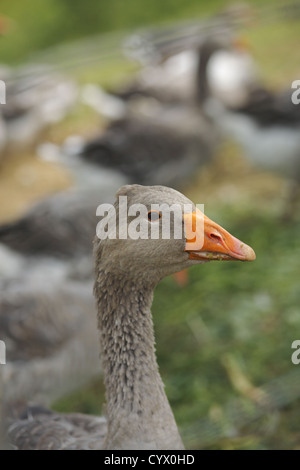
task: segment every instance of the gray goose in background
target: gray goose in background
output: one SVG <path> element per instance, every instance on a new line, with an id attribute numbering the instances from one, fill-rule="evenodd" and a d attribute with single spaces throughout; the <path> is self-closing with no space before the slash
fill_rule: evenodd
<path id="1" fill-rule="evenodd" d="M 0 325 L 1 337 L 5 342 L 7 350 L 7 363 L 3 369 L 3 403 L 6 413 L 10 413 L 17 406 L 21 406 L 31 401 L 49 405 L 55 400 L 79 387 L 101 371 L 98 356 L 98 337 L 95 330 L 95 304 L 92 294 L 92 282 L 88 280 L 76 280 L 63 276 L 58 280 L 56 275 L 53 281 L 45 264 L 44 279 L 40 272 L 38 278 L 29 275 L 27 279 L 17 280 L 6 282 L 1 289 L 0 312 Z"/>
<path id="2" fill-rule="evenodd" d="M 210 161 L 216 144 L 216 136 L 208 122 L 198 116 L 190 110 L 175 109 L 163 116 L 166 122 L 139 117 L 127 117 L 111 123 L 102 135 L 86 143 L 77 155 L 87 164 L 100 165 L 98 167 L 113 168 L 125 175 L 129 182 L 137 182 L 141 184 L 164 184 L 182 188 L 194 172 Z"/>
<path id="3" fill-rule="evenodd" d="M 19 253 L 33 257 L 42 256 L 70 259 L 89 254 L 97 223 L 96 210 L 100 203 L 113 201 L 116 188 L 104 187 L 98 189 L 84 190 L 75 188 L 58 193 L 38 202 L 24 215 L 15 221 L 0 225 L 0 243 Z"/>
<path id="4" fill-rule="evenodd" d="M 82 171 L 86 171 L 89 164 L 91 178 L 101 173 L 103 169 L 118 172 L 126 178 L 128 183 L 170 185 L 177 188 L 183 188 L 185 184 L 197 169 L 210 161 L 218 142 L 217 134 L 212 124 L 192 102 L 175 101 L 167 102 L 152 96 L 139 96 L 129 100 L 114 96 L 95 86 L 87 85 L 84 92 L 85 101 L 96 108 L 98 112 L 108 118 L 109 122 L 103 132 L 86 142 L 78 136 L 71 136 L 63 145 L 61 154 L 54 155 L 54 160 L 71 167 L 81 161 Z"/>
<path id="5" fill-rule="evenodd" d="M 73 189 L 52 196 L 38 203 L 18 221 L 0 227 L 0 290 L 1 294 L 0 307 L 0 338 L 7 343 L 9 360 L 4 372 L 5 392 L 4 398 L 6 405 L 27 401 L 36 397 L 40 403 L 48 404 L 82 384 L 99 372 L 97 338 L 93 320 L 95 313 L 95 305 L 92 293 L 92 266 L 91 249 L 97 223 L 96 209 L 99 204 L 113 201 L 115 190 L 102 188 L 102 190 L 85 190 Z M 91 314 L 83 324 L 83 312 Z"/>
<path id="6" fill-rule="evenodd" d="M 284 176 L 292 181 L 291 193 L 289 203 L 289 211 L 292 211 L 300 185 L 300 107 L 292 103 L 292 89 L 276 93 L 267 89 L 263 86 L 256 73 L 253 61 L 245 49 L 238 48 L 234 43 L 224 44 L 210 38 L 200 49 L 197 77 L 197 88 L 198 100 L 201 107 L 225 135 L 232 137 L 241 145 L 245 157 L 252 163 L 262 169 Z"/>
<path id="7" fill-rule="evenodd" d="M 214 260 L 226 259 L 253 260 L 255 255 L 252 249 L 235 238 L 196 209 L 189 199 L 173 189 L 159 186 L 146 187 L 134 185 L 121 188 L 116 196 L 128 196 L 128 206 L 138 203 L 146 205 L 148 211 L 142 230 L 148 236 L 151 224 L 161 224 L 161 218 L 152 218 L 151 204 L 179 204 L 181 209 L 180 226 L 184 227 L 182 239 L 157 239 L 95 239 L 94 247 L 95 267 L 95 281 L 94 290 L 98 311 L 98 323 L 101 355 L 107 395 L 107 419 L 77 414 L 61 415 L 36 407 L 26 409 L 20 419 L 10 423 L 8 432 L 10 443 L 19 449 L 182 449 L 183 445 L 159 373 L 155 355 L 153 324 L 150 310 L 155 286 L 166 276 L 193 265 Z M 201 227 L 204 222 L 204 242 L 188 245 L 195 236 L 191 228 L 198 219 Z M 184 204 L 190 204 L 190 213 L 183 214 Z M 116 213 L 111 209 L 108 216 L 110 220 Z M 115 209 L 118 217 L 118 198 L 115 203 Z"/>

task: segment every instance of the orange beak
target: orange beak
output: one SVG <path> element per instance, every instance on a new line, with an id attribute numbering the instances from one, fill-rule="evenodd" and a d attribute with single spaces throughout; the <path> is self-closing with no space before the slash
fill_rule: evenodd
<path id="1" fill-rule="evenodd" d="M 208 218 L 198 208 L 195 212 L 184 214 L 184 222 L 186 242 L 185 251 L 189 252 L 189 259 L 209 261 L 210 260 L 234 260 L 251 261 L 255 260 L 256 256 L 253 249 L 236 238 L 220 226 Z"/>

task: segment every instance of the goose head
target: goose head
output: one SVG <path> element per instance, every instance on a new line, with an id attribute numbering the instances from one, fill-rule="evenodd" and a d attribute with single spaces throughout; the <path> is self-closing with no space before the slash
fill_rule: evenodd
<path id="1" fill-rule="evenodd" d="M 117 192 L 115 204 L 109 209 L 106 217 L 101 220 L 95 243 L 95 253 L 96 265 L 100 266 L 101 270 L 118 273 L 127 278 L 155 285 L 164 277 L 197 264 L 217 260 L 232 260 L 251 261 L 256 258 L 253 249 L 236 238 L 219 225 L 208 218 L 197 208 L 193 202 L 176 190 L 162 186 L 125 185 Z"/>

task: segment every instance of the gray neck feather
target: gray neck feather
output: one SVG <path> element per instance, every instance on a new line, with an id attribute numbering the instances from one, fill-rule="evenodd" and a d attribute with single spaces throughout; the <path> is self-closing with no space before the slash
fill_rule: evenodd
<path id="1" fill-rule="evenodd" d="M 105 447 L 109 449 L 182 449 L 183 445 L 179 435 L 173 414 L 167 399 L 159 372 L 155 354 L 153 324 L 150 310 L 152 302 L 154 285 L 147 288 L 142 280 L 128 281 L 122 273 L 112 273 L 100 269 L 97 273 L 95 287 L 95 294 L 98 306 L 98 323 L 100 335 L 101 355 L 105 379 L 107 398 L 107 408 L 108 430 Z"/>

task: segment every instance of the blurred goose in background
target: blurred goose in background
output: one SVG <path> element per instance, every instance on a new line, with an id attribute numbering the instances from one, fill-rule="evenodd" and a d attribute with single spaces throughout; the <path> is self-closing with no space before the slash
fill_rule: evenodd
<path id="1" fill-rule="evenodd" d="M 70 80 L 53 71 L 50 67 L 43 65 L 26 65 L 13 70 L 5 67 L 6 105 L 1 108 L 2 122 L 2 126 L 5 131 L 5 148 L 18 147 L 32 143 L 46 126 L 61 121 L 66 114 L 74 104 L 77 98 L 77 86 Z M 0 136 L 0 143 L 4 138 Z"/>
<path id="2" fill-rule="evenodd" d="M 98 336 L 95 330 L 95 304 L 92 293 L 92 278 L 74 279 L 62 271 L 58 274 L 57 267 L 51 266 L 44 260 L 44 270 L 39 270 L 34 273 L 30 270 L 27 276 L 20 276 L 1 285 L 0 316 L 0 335 L 7 347 L 7 363 L 3 371 L 4 390 L 3 395 L 3 403 L 7 412 L 29 401 L 33 400 L 49 405 L 55 400 L 79 387 L 100 372 L 98 353 Z M 90 266 L 90 256 L 88 260 Z"/>
<path id="3" fill-rule="evenodd" d="M 198 61 L 198 50 L 208 37 L 217 37 L 227 40 L 237 34 L 238 30 L 250 24 L 257 15 L 257 10 L 244 3 L 238 3 L 229 6 L 215 14 L 193 20 L 147 28 L 140 31 L 136 31 L 125 40 L 123 46 L 124 54 L 142 65 L 142 69 L 136 74 L 135 78 L 112 92 L 117 96 L 127 100 L 133 99 L 137 96 L 144 96 L 153 97 L 164 103 L 171 102 L 194 102 L 194 78 L 196 73 Z"/>
<path id="4" fill-rule="evenodd" d="M 276 93 L 264 88 L 255 71 L 255 67 L 249 53 L 238 44 L 232 43 L 227 46 L 212 39 L 207 41 L 200 50 L 197 78 L 197 93 L 199 102 L 202 107 L 218 126 L 225 135 L 233 137 L 241 146 L 245 156 L 254 164 L 263 169 L 277 173 L 294 181 L 289 202 L 289 210 L 292 211 L 300 183 L 300 107 L 292 103 L 292 90 Z"/>
<path id="5" fill-rule="evenodd" d="M 44 259 L 44 269 L 43 273 L 28 261 L 28 272 L 26 277 L 20 273 L 18 277 L 7 279 L 0 286 L 1 297 L 0 304 L 0 324 L 1 334 L 5 336 L 7 351 L 11 360 L 26 360 L 36 355 L 42 357 L 52 352 L 53 344 L 58 346 L 61 342 L 60 337 L 64 338 L 68 333 L 68 328 L 72 334 L 72 324 L 68 324 L 63 318 L 63 311 L 61 312 L 62 322 L 58 323 L 59 310 L 68 309 L 68 298 L 72 299 L 75 295 L 77 287 L 82 280 L 82 292 L 88 292 L 88 283 L 91 276 L 86 279 L 86 272 L 79 281 L 79 273 L 75 272 L 75 279 L 72 274 L 72 265 L 66 266 L 62 263 L 51 263 Z M 59 293 L 58 297 L 53 299 L 53 305 L 56 301 L 58 313 L 53 310 L 51 314 L 52 327 L 46 328 L 50 316 L 51 296 L 55 288 Z M 73 319 L 75 323 L 79 320 L 74 313 Z M 19 343 L 17 348 L 14 343 Z M 69 290 L 73 295 L 68 294 Z"/>
<path id="6" fill-rule="evenodd" d="M 89 253 L 97 224 L 96 211 L 99 204 L 112 202 L 117 189 L 103 186 L 98 189 L 85 190 L 71 189 L 55 194 L 37 203 L 24 215 L 15 221 L 0 225 L 0 256 L 11 258 L 14 266 L 22 263 L 22 258 L 18 258 L 3 248 L 1 244 L 21 254 L 35 256 L 51 256 L 55 258 L 76 258 Z M 5 267 L 1 269 L 5 272 Z"/>
<path id="7" fill-rule="evenodd" d="M 150 309 L 152 304 L 154 287 L 166 276 L 193 265 L 221 259 L 234 260 L 254 260 L 255 255 L 252 249 L 235 238 L 196 209 L 191 201 L 175 190 L 160 186 L 147 187 L 132 185 L 120 189 L 116 196 L 127 196 L 129 205 L 137 203 L 146 205 L 149 211 L 143 229 L 147 235 L 151 224 L 161 222 L 151 216 L 151 204 L 178 204 L 182 210 L 180 226 L 184 226 L 183 239 L 149 239 L 95 239 L 94 250 L 96 271 L 94 291 L 98 309 L 98 323 L 101 353 L 107 396 L 107 419 L 79 414 L 61 415 L 36 407 L 26 409 L 20 419 L 12 422 L 9 428 L 9 438 L 14 447 L 21 449 L 183 449 L 183 444 L 167 399 L 155 356 L 153 323 Z M 198 218 L 202 228 L 204 221 L 204 242 L 189 244 L 196 237 L 192 228 Z M 183 214 L 185 204 L 190 204 L 191 212 Z M 114 206 L 118 214 L 118 199 Z M 114 210 L 109 215 L 114 217 Z"/>
<path id="8" fill-rule="evenodd" d="M 5 384 L 5 402 L 12 405 L 37 397 L 40 403 L 49 403 L 76 388 L 99 372 L 97 337 L 95 333 L 94 322 L 86 321 L 82 324 L 83 312 L 90 314 L 89 318 L 94 319 L 95 306 L 92 291 L 92 268 L 91 249 L 97 223 L 96 209 L 101 202 L 113 202 L 115 191 L 110 188 L 102 188 L 97 190 L 69 190 L 50 197 L 38 203 L 26 214 L 17 221 L 0 227 L 0 338 L 6 341 L 9 360 L 5 368 L 4 380 Z"/>
<path id="9" fill-rule="evenodd" d="M 260 80 L 256 66 L 248 48 L 245 40 L 228 35 L 219 34 L 214 36 L 208 36 L 198 49 L 197 69 L 195 74 L 196 78 L 196 96 L 200 104 L 204 104 L 206 109 L 211 100 L 216 100 L 221 102 L 226 108 L 235 109 L 244 105 L 248 102 L 250 93 L 260 87 Z"/>
<path id="10" fill-rule="evenodd" d="M 145 67 L 141 69 L 133 80 L 118 88 L 112 91 L 113 96 L 121 99 L 128 103 L 128 102 L 144 98 L 152 98 L 164 103 L 191 103 L 194 96 L 194 78 L 197 67 L 197 51 L 193 49 L 189 49 L 174 53 L 159 63 L 149 64 Z"/>
<path id="11" fill-rule="evenodd" d="M 123 176 L 129 183 L 152 184 L 163 184 L 182 187 L 190 176 L 199 168 L 211 160 L 214 151 L 218 140 L 214 127 L 201 113 L 196 107 L 179 104 L 166 105 L 153 98 L 140 98 L 134 102 L 127 103 L 119 98 L 113 97 L 113 104 L 108 106 L 107 101 L 112 97 L 105 96 L 105 105 L 98 104 L 105 114 L 106 107 L 114 112 L 108 116 L 111 121 L 102 133 L 89 141 L 85 142 L 75 137 L 67 139 L 62 148 L 61 156 L 53 155 L 54 161 L 58 161 L 67 166 L 72 171 L 76 170 L 86 176 L 89 171 L 91 182 L 105 171 L 110 171 Z M 115 104 L 117 99 L 121 104 L 118 108 Z M 101 91 L 101 103 L 103 96 L 104 91 Z M 37 152 L 42 155 L 41 151 L 41 146 Z"/>
<path id="12" fill-rule="evenodd" d="M 182 187 L 189 177 L 199 168 L 210 161 L 216 141 L 215 135 L 210 125 L 200 118 L 195 113 L 193 117 L 179 110 L 177 117 L 174 109 L 170 114 L 170 119 L 166 118 L 165 123 L 136 117 L 121 119 L 110 124 L 103 135 L 88 142 L 79 153 L 79 157 L 87 164 L 97 165 L 115 169 L 125 175 L 129 182 L 137 182 L 143 184 L 167 184 L 177 187 Z"/>
<path id="13" fill-rule="evenodd" d="M 25 266 L 26 262 L 25 258 L 18 253 L 13 250 L 9 249 L 5 244 L 0 244 L 0 282 L 5 279 L 9 279 L 19 275 L 19 274 L 25 270 Z"/>

